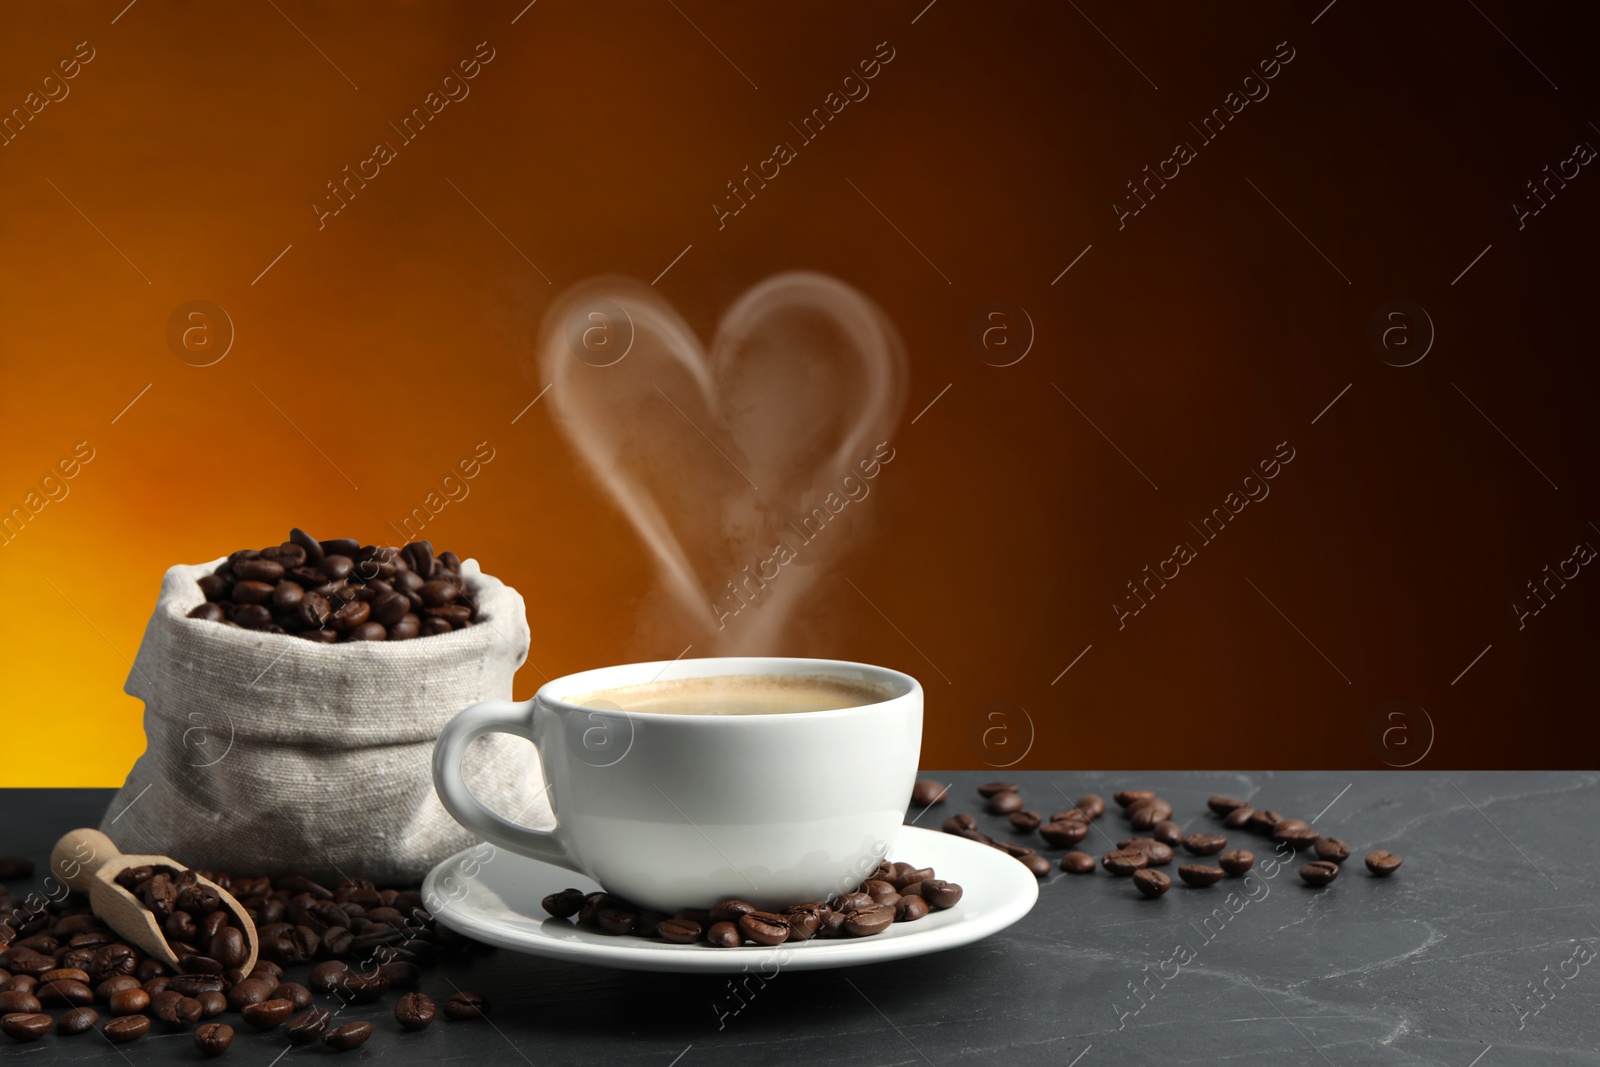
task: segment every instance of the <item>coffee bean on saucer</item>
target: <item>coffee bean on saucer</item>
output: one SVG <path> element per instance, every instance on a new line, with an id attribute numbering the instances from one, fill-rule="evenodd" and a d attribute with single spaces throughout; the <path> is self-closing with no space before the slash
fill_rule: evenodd
<path id="1" fill-rule="evenodd" d="M 63 1014 L 57 1022 L 57 1032 L 63 1035 L 73 1035 L 80 1034 L 89 1030 L 98 1022 L 100 1015 L 93 1007 L 77 1007 Z"/>
<path id="2" fill-rule="evenodd" d="M 0 1018 L 0 1031 L 13 1040 L 20 1043 L 35 1041 L 47 1034 L 55 1023 L 50 1015 L 41 1013 L 26 1013 L 18 1012 L 7 1014 Z"/>
<path id="3" fill-rule="evenodd" d="M 904 871 L 900 869 L 901 865 L 897 864 L 896 876 L 890 882 L 903 893 L 907 886 L 935 877 L 935 871 L 931 868 L 916 868 L 906 863 Z"/>
<path id="4" fill-rule="evenodd" d="M 1126 809 L 1141 801 L 1155 799 L 1155 792 L 1148 790 L 1123 790 L 1115 793 L 1113 799 L 1121 807 Z"/>
<path id="5" fill-rule="evenodd" d="M 847 915 L 844 926 L 847 933 L 855 937 L 873 936 L 888 928 L 893 923 L 895 916 L 895 909 L 889 905 L 875 904 L 852 911 Z"/>
<path id="6" fill-rule="evenodd" d="M 944 820 L 942 828 L 947 833 L 957 834 L 977 829 L 977 819 L 969 813 L 957 813 Z"/>
<path id="7" fill-rule="evenodd" d="M 1369 853 L 1365 858 L 1365 863 L 1368 869 L 1375 877 L 1387 877 L 1399 869 L 1403 861 L 1402 857 L 1389 851 L 1380 849 Z"/>
<path id="8" fill-rule="evenodd" d="M 906 922 L 915 921 L 927 915 L 931 909 L 925 900 L 919 895 L 910 895 L 902 897 L 896 908 L 895 922 Z"/>
<path id="9" fill-rule="evenodd" d="M 714 922 L 736 922 L 740 916 L 751 913 L 757 910 L 753 904 L 737 899 L 730 899 L 717 904 L 711 909 L 710 918 Z"/>
<path id="10" fill-rule="evenodd" d="M 1289 818 L 1281 820 L 1274 825 L 1272 832 L 1273 839 L 1280 843 L 1287 843 L 1298 851 L 1313 846 L 1320 837 L 1319 833 L 1303 820 Z"/>
<path id="11" fill-rule="evenodd" d="M 196 1049 L 202 1056 L 209 1057 L 219 1056 L 228 1050 L 234 1039 L 234 1030 L 230 1025 L 218 1023 L 207 1023 L 202 1025 L 195 1031 L 193 1040 Z"/>
<path id="12" fill-rule="evenodd" d="M 1015 783 L 995 782 L 978 786 L 977 792 L 985 799 L 990 799 L 1001 793 L 1008 792 L 1015 792 L 1018 787 Z"/>
<path id="13" fill-rule="evenodd" d="M 366 1042 L 373 1032 L 373 1028 L 370 1023 L 362 1021 L 352 1021 L 325 1032 L 322 1036 L 323 1043 L 330 1048 L 340 1051 L 356 1048 Z"/>
<path id="14" fill-rule="evenodd" d="M 1010 814 L 1008 820 L 1013 828 L 1020 832 L 1030 832 L 1039 828 L 1043 820 L 1040 813 L 1032 811 L 1018 811 Z"/>
<path id="15" fill-rule="evenodd" d="M 1216 814 L 1225 816 L 1231 812 L 1248 806 L 1246 801 L 1219 795 L 1210 797 L 1207 802 L 1209 809 Z"/>
<path id="16" fill-rule="evenodd" d="M 1081 820 L 1063 820 L 1049 823 L 1039 828 L 1039 834 L 1048 844 L 1059 847 L 1069 846 L 1081 842 L 1088 834 L 1088 824 Z"/>
<path id="17" fill-rule="evenodd" d="M 789 939 L 791 928 L 787 919 L 783 916 L 767 912 L 755 911 L 740 916 L 737 923 L 740 932 L 744 938 L 764 946 L 772 946 L 783 943 Z"/>
<path id="18" fill-rule="evenodd" d="M 1060 869 L 1066 872 L 1076 874 L 1088 874 L 1094 871 L 1096 864 L 1094 858 L 1089 854 L 1079 851 L 1072 851 L 1065 854 L 1060 863 Z"/>
<path id="19" fill-rule="evenodd" d="M 1350 855 L 1350 848 L 1348 844 L 1340 839 L 1333 837 L 1321 837 L 1314 846 L 1318 858 L 1341 864 Z"/>
<path id="20" fill-rule="evenodd" d="M 569 918 L 577 914 L 584 902 L 584 895 L 582 891 L 574 888 L 570 888 L 551 894 L 543 899 L 542 906 L 552 916 L 563 919 Z"/>
<path id="21" fill-rule="evenodd" d="M 465 991 L 458 991 L 445 1005 L 445 1015 L 452 1020 L 468 1020 L 487 1016 L 490 1006 L 488 1000 L 479 993 Z"/>
<path id="22" fill-rule="evenodd" d="M 1194 855 L 1209 855 L 1221 851 L 1227 844 L 1226 838 L 1220 835 L 1194 833 L 1186 836 L 1183 840 L 1184 849 Z"/>
<path id="23" fill-rule="evenodd" d="M 601 930 L 609 934 L 618 935 L 629 933 L 637 923 L 638 915 L 633 910 L 612 906 L 600 908 L 598 916 L 598 924 Z"/>
<path id="24" fill-rule="evenodd" d="M 1250 851 L 1236 849 L 1223 852 L 1218 859 L 1219 866 L 1229 875 L 1238 876 L 1245 874 L 1254 866 L 1254 856 Z"/>
<path id="25" fill-rule="evenodd" d="M 310 1008 L 291 1017 L 285 1024 L 285 1036 L 291 1044 L 300 1045 L 307 1044 L 315 1040 L 325 1032 L 332 1019 L 331 1011 L 322 1009 Z M 400 1009 L 397 1005 L 396 1016 L 400 1019 Z M 421 994 L 407 994 L 408 997 Z M 405 1025 L 404 1018 L 400 1022 Z M 406 1000 L 403 996 L 402 1003 Z"/>
<path id="26" fill-rule="evenodd" d="M 1164 820 L 1156 824 L 1151 830 L 1151 836 L 1162 843 L 1175 848 L 1181 843 L 1183 836 L 1183 831 L 1177 823 L 1170 820 Z"/>
<path id="27" fill-rule="evenodd" d="M 1154 870 L 1144 869 L 1133 872 L 1132 878 L 1135 886 L 1146 898 L 1153 898 L 1158 897 L 1166 893 L 1170 887 L 1170 879 L 1166 874 Z"/>
<path id="28" fill-rule="evenodd" d="M 995 794 L 989 798 L 987 805 L 988 812 L 995 814 L 1008 814 L 1022 810 L 1024 803 L 1020 794 L 1014 791 L 1004 791 Z"/>
<path id="29" fill-rule="evenodd" d="M 1133 848 L 1115 850 L 1104 855 L 1101 860 L 1102 866 L 1111 874 L 1122 876 L 1132 875 L 1134 871 L 1146 868 L 1148 864 L 1148 858 L 1142 850 Z"/>
<path id="30" fill-rule="evenodd" d="M 657 925 L 656 932 L 662 939 L 675 944 L 691 944 L 700 938 L 702 927 L 698 922 L 685 919 L 674 918 L 663 921 Z"/>
<path id="31" fill-rule="evenodd" d="M 1052 867 L 1048 859 L 1035 853 L 1023 857 L 1019 857 L 1019 861 L 1032 873 L 1038 878 L 1045 878 L 1049 873 Z"/>
<path id="32" fill-rule="evenodd" d="M 721 921 L 712 924 L 706 932 L 706 939 L 708 943 L 716 947 L 722 947 L 726 948 L 737 947 L 742 943 L 742 938 L 737 927 L 733 922 Z"/>
<path id="33" fill-rule="evenodd" d="M 1285 817 L 1274 811 L 1264 809 L 1253 811 L 1246 822 L 1246 828 L 1259 833 L 1270 833 L 1275 825 Z"/>
<path id="34" fill-rule="evenodd" d="M 1248 828 L 1255 814 L 1253 810 L 1246 806 L 1235 809 L 1227 814 L 1222 821 L 1225 828 L 1232 829 L 1243 829 Z"/>
<path id="35" fill-rule="evenodd" d="M 929 879 L 921 883 L 922 888 L 921 895 L 932 909 L 941 910 L 950 908 L 960 901 L 964 891 L 960 885 L 941 879 Z"/>
<path id="36" fill-rule="evenodd" d="M 150 1029 L 151 1023 L 149 1017 L 144 1015 L 129 1015 L 112 1019 L 101 1028 L 101 1033 L 111 1042 L 120 1044 L 130 1042 L 144 1035 Z"/>
<path id="37" fill-rule="evenodd" d="M 942 803 L 945 799 L 949 787 L 929 778 L 915 781 L 912 791 L 911 800 L 913 804 L 924 807 Z"/>
<path id="38" fill-rule="evenodd" d="M 1180 878 L 1188 885 L 1199 887 L 1211 886 L 1223 879 L 1225 873 L 1222 868 L 1203 865 L 1191 864 L 1180 866 L 1178 872 Z"/>
<path id="39" fill-rule="evenodd" d="M 1105 802 L 1098 794 L 1086 794 L 1078 799 L 1075 809 L 1082 813 L 1085 818 L 1092 821 L 1105 813 Z"/>
<path id="40" fill-rule="evenodd" d="M 1340 869 L 1338 865 L 1330 861 L 1322 860 L 1316 860 L 1302 866 L 1299 870 L 1300 877 L 1308 884 L 1317 887 L 1326 886 L 1336 879 Z"/>

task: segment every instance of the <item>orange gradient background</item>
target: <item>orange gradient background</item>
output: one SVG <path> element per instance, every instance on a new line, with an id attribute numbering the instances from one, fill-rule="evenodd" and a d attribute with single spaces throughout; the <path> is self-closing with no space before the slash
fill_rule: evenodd
<path id="1" fill-rule="evenodd" d="M 0 785 L 117 785 L 142 748 L 141 705 L 121 690 L 165 568 L 280 541 L 291 527 L 378 542 L 483 440 L 496 457 L 423 533 L 516 586 L 527 599 L 534 643 L 515 695 L 577 668 L 676 655 L 687 641 L 637 625 L 656 572 L 636 533 L 581 469 L 543 404 L 534 363 L 533 329 L 558 292 L 597 273 L 652 280 L 690 246 L 656 286 L 705 338 L 735 295 L 781 269 L 819 269 L 862 289 L 899 325 L 911 360 L 910 401 L 871 498 L 871 531 L 816 593 L 786 652 L 872 660 L 915 673 L 928 690 L 925 766 L 1383 766 L 1368 729 L 1375 711 L 1396 699 L 1426 710 L 1437 735 L 1423 767 L 1591 765 L 1597 747 L 1593 654 L 1600 580 L 1584 571 L 1520 630 L 1510 602 L 1596 530 L 1591 258 L 1600 183 L 1587 169 L 1520 230 L 1510 205 L 1526 183 L 1600 135 L 1590 124 L 1592 18 L 1571 5 L 1339 5 L 1161 6 L 1157 19 L 1114 4 L 723 3 L 219 4 L 109 1 L 8 8 L 0 46 L 0 104 L 9 113 L 86 40 L 95 56 L 0 154 L 0 419 L 5 427 L 0 502 L 8 512 L 83 440 L 95 458 L 0 551 L 6 740 Z M 1110 606 L 1283 440 L 1297 451 L 1271 488 L 1123 629 Z M 723 229 L 710 205 L 883 42 L 895 51 L 869 88 Z M 453 102 L 323 229 L 309 205 L 457 67 L 482 41 L 495 55 Z M 1121 230 L 1111 204 L 1285 40 L 1295 59 Z M 1397 298 L 1426 307 L 1438 338 L 1422 363 L 1388 367 L 1366 341 L 1369 316 Z M 226 308 L 237 338 L 221 363 L 195 368 L 168 349 L 167 318 L 189 299 Z M 1037 337 L 1020 364 L 990 367 L 969 340 L 974 317 L 992 300 L 1025 308 Z"/>

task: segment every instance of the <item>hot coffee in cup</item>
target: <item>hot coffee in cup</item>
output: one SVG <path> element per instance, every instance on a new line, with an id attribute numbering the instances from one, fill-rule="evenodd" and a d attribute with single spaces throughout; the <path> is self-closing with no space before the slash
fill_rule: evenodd
<path id="1" fill-rule="evenodd" d="M 845 661 L 766 658 L 714 658 L 627 665 L 583 672 L 548 682 L 528 703 L 490 702 L 465 709 L 444 731 L 435 750 L 434 777 L 442 803 L 458 821 L 493 844 L 582 873 L 637 905 L 671 911 L 738 897 L 764 908 L 829 897 L 855 886 L 885 854 L 903 818 L 920 755 L 922 689 L 915 679 L 893 670 Z M 479 804 L 461 778 L 460 759 L 473 739 L 493 731 L 531 739 L 539 750 L 556 825 L 549 831 L 520 826 Z"/>

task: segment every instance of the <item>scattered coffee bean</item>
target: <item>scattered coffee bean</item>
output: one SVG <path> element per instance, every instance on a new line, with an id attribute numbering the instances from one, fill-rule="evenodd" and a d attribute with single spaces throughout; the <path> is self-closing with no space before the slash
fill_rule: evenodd
<path id="1" fill-rule="evenodd" d="M 203 1057 L 216 1057 L 227 1051 L 233 1042 L 234 1031 L 231 1026 L 221 1023 L 205 1023 L 196 1029 L 193 1039 L 195 1047 Z"/>
<path id="2" fill-rule="evenodd" d="M 77 1007 L 63 1014 L 57 1022 L 57 1032 L 63 1035 L 74 1035 L 83 1033 L 93 1028 L 100 1018 L 99 1012 L 90 1007 Z"/>
<path id="3" fill-rule="evenodd" d="M 1320 834 L 1303 820 L 1289 818 L 1281 820 L 1275 824 L 1272 830 L 1273 839 L 1280 843 L 1286 843 L 1298 851 L 1312 846 L 1320 839 Z"/>
<path id="4" fill-rule="evenodd" d="M 1228 875 L 1239 876 L 1245 874 L 1254 866 L 1254 856 L 1250 851 L 1236 849 L 1223 852 L 1217 862 Z"/>
<path id="5" fill-rule="evenodd" d="M 19 989 L 0 993 L 0 1014 L 35 1014 L 41 1011 L 42 1006 L 39 1000 L 29 991 Z"/>
<path id="6" fill-rule="evenodd" d="M 1145 853 L 1149 866 L 1164 866 L 1172 861 L 1174 855 L 1170 846 L 1151 837 L 1134 837 L 1117 842 L 1118 849 L 1136 849 Z"/>
<path id="7" fill-rule="evenodd" d="M 324 1033 L 332 1021 L 332 1013 L 327 1010 L 312 1008 L 292 1016 L 284 1025 L 285 1035 L 291 1044 L 303 1045 L 314 1041 Z M 400 1011 L 397 1006 L 397 1019 Z"/>
<path id="8" fill-rule="evenodd" d="M 1043 821 L 1041 814 L 1033 811 L 1018 811 L 1010 814 L 1008 820 L 1012 827 L 1019 832 L 1030 832 L 1038 829 Z"/>
<path id="9" fill-rule="evenodd" d="M 1184 836 L 1181 828 L 1177 823 L 1170 820 L 1165 820 L 1155 824 L 1151 831 L 1151 836 L 1162 843 L 1172 847 L 1179 846 Z"/>
<path id="10" fill-rule="evenodd" d="M 995 794 L 989 798 L 987 805 L 988 810 L 994 814 L 1008 814 L 1021 810 L 1024 804 L 1020 794 L 1014 791 L 1004 791 Z"/>
<path id="11" fill-rule="evenodd" d="M 1155 792 L 1148 790 L 1125 790 L 1116 792 L 1113 797 L 1114 801 L 1121 807 L 1125 809 L 1129 808 L 1138 802 L 1150 800 L 1155 798 Z"/>
<path id="12" fill-rule="evenodd" d="M 1222 868 L 1203 865 L 1180 865 L 1178 872 L 1179 876 L 1186 884 L 1198 887 L 1211 886 L 1223 879 L 1225 873 Z"/>
<path id="13" fill-rule="evenodd" d="M 1135 886 L 1146 898 L 1154 898 L 1165 894 L 1170 887 L 1170 879 L 1166 874 L 1154 870 L 1144 869 L 1133 872 L 1132 878 Z"/>
<path id="14" fill-rule="evenodd" d="M 481 995 L 474 992 L 460 991 L 450 998 L 445 1007 L 445 1015 L 452 1020 L 467 1020 L 479 1018 L 488 1015 L 490 1006 L 488 1000 Z"/>
<path id="15" fill-rule="evenodd" d="M 945 800 L 948 787 L 936 781 L 928 779 L 915 781 L 911 797 L 911 802 L 916 805 L 925 807 L 941 803 Z"/>
<path id="16" fill-rule="evenodd" d="M 1128 809 L 1131 824 L 1135 829 L 1149 830 L 1159 823 L 1170 819 L 1173 813 L 1173 809 L 1170 803 L 1158 798 L 1138 802 Z"/>
<path id="17" fill-rule="evenodd" d="M 225 995 L 216 991 L 207 991 L 199 993 L 194 999 L 202 1006 L 202 1019 L 208 1019 L 220 1014 L 227 1010 L 228 1006 Z"/>
<path id="18" fill-rule="evenodd" d="M 436 1016 L 436 1007 L 434 1002 L 427 994 L 417 993 L 408 993 L 401 997 L 395 1006 L 394 1014 L 397 1021 L 405 1030 L 416 1031 L 424 1029 L 432 1023 Z"/>
<path id="19" fill-rule="evenodd" d="M 1380 849 L 1369 853 L 1365 858 L 1365 863 L 1368 869 L 1375 877 L 1388 877 L 1398 870 L 1403 861 L 1402 857 L 1389 851 Z"/>
<path id="20" fill-rule="evenodd" d="M 1228 813 L 1223 820 L 1224 827 L 1230 829 L 1247 829 L 1256 812 L 1246 806 L 1238 808 Z"/>
<path id="21" fill-rule="evenodd" d="M 256 1030 L 270 1030 L 276 1028 L 296 1012 L 295 1005 L 290 999 L 276 998 L 247 1006 L 241 1012 L 244 1022 Z"/>
<path id="22" fill-rule="evenodd" d="M 150 994 L 140 987 L 135 987 L 122 989 L 112 994 L 108 1001 L 109 1012 L 114 1016 L 121 1016 L 142 1013 L 149 1007 L 151 1000 Z"/>
<path id="23" fill-rule="evenodd" d="M 1052 822 L 1039 828 L 1040 837 L 1050 845 L 1061 847 L 1073 845 L 1082 841 L 1089 832 L 1088 823 L 1082 820 L 1063 820 Z"/>
<path id="24" fill-rule="evenodd" d="M 1128 876 L 1139 870 L 1147 867 L 1148 859 L 1144 851 L 1134 848 L 1128 848 L 1109 852 L 1102 857 L 1101 864 L 1111 875 Z"/>
<path id="25" fill-rule="evenodd" d="M 1078 799 L 1075 809 L 1082 813 L 1085 818 L 1091 821 L 1100 817 L 1106 811 L 1104 799 L 1096 794 L 1086 794 Z"/>
<path id="26" fill-rule="evenodd" d="M 94 992 L 85 983 L 69 979 L 61 979 L 52 981 L 41 981 L 33 992 L 41 1005 L 73 1007 L 92 1004 L 94 1000 Z"/>
<path id="27" fill-rule="evenodd" d="M 1275 825 L 1285 817 L 1274 811 L 1263 809 L 1252 812 L 1246 821 L 1246 828 L 1259 833 L 1270 833 Z"/>
<path id="28" fill-rule="evenodd" d="M 150 1019 L 144 1015 L 130 1015 L 112 1019 L 101 1028 L 101 1032 L 108 1040 L 119 1044 L 133 1041 L 147 1033 L 151 1025 Z"/>
<path id="29" fill-rule="evenodd" d="M 968 813 L 957 813 L 944 820 L 942 828 L 945 832 L 955 834 L 976 830 L 978 824 L 976 818 Z"/>
<path id="30" fill-rule="evenodd" d="M 1303 865 L 1299 870 L 1300 877 L 1308 884 L 1317 887 L 1326 886 L 1336 879 L 1340 869 L 1338 865 L 1330 861 L 1322 860 L 1316 860 Z"/>
<path id="31" fill-rule="evenodd" d="M 1183 840 L 1184 849 L 1194 855 L 1209 855 L 1219 852 L 1225 848 L 1227 842 L 1224 836 L 1210 834 L 1194 833 L 1186 836 Z"/>
<path id="32" fill-rule="evenodd" d="M 1068 873 L 1081 874 L 1088 874 L 1094 871 L 1096 864 L 1094 857 L 1081 851 L 1071 851 L 1064 855 L 1060 863 L 1060 869 Z"/>
<path id="33" fill-rule="evenodd" d="M 349 970 L 348 964 L 341 960 L 329 960 L 318 964 L 311 969 L 307 984 L 314 993 L 331 993 Z M 264 989 L 258 1000 L 266 999 L 271 989 Z M 234 998 L 233 994 L 240 988 L 236 986 L 229 993 L 231 1003 Z M 235 1003 L 236 1008 L 243 1005 Z"/>
<path id="34" fill-rule="evenodd" d="M 982 798 L 989 799 L 1003 792 L 1014 792 L 1018 789 L 1015 783 L 995 782 L 978 786 L 977 791 Z"/>
<path id="35" fill-rule="evenodd" d="M 295 1011 L 303 1011 L 311 1006 L 313 997 L 310 990 L 304 985 L 294 982 L 287 982 L 279 985 L 273 992 L 273 999 L 289 999 Z M 379 973 L 389 974 L 384 968 L 399 966 L 413 966 L 409 964 L 392 964 L 384 964 Z"/>
<path id="36" fill-rule="evenodd" d="M 1321 837 L 1314 846 L 1318 858 L 1341 864 L 1350 856 L 1350 848 L 1348 844 L 1340 839 L 1332 837 Z"/>
<path id="37" fill-rule="evenodd" d="M 13 1040 L 20 1043 L 35 1041 L 47 1034 L 55 1023 L 49 1014 L 16 1012 L 7 1014 L 0 1018 L 0 1031 Z"/>
<path id="38" fill-rule="evenodd" d="M 323 1033 L 322 1040 L 325 1045 L 335 1050 L 342 1051 L 353 1049 L 365 1043 L 371 1036 L 373 1028 L 370 1023 L 362 1021 L 351 1021 Z"/>
<path id="39" fill-rule="evenodd" d="M 1035 853 L 1019 858 L 1025 867 L 1038 878 L 1044 878 L 1049 874 L 1051 867 L 1049 860 L 1042 856 Z"/>
<path id="40" fill-rule="evenodd" d="M 1207 804 L 1211 811 L 1219 815 L 1226 815 L 1233 811 L 1247 807 L 1246 801 L 1230 797 L 1217 795 L 1209 798 Z"/>

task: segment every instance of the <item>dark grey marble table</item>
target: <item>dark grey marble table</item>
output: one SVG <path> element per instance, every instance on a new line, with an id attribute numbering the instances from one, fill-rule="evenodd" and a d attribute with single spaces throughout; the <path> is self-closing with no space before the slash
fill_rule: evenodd
<path id="1" fill-rule="evenodd" d="M 1142 900 L 1125 879 L 1051 873 L 1031 914 L 1008 930 L 978 944 L 934 956 L 844 970 L 778 974 L 735 1012 L 726 977 L 630 973 L 490 952 L 428 972 L 423 989 L 448 995 L 451 984 L 484 992 L 494 1002 L 493 1024 L 441 1022 L 419 1035 L 398 1032 L 388 1003 L 346 1010 L 374 1021 L 379 1032 L 345 1063 L 383 1059 L 482 1064 L 634 1064 L 651 1067 L 796 1063 L 849 1065 L 1035 1063 L 1066 1065 L 1224 1063 L 1501 1067 L 1508 1064 L 1600 1064 L 1600 881 L 1597 877 L 1600 773 L 1148 772 L 1027 772 L 1013 774 L 1030 806 L 1048 814 L 1083 792 L 1151 787 L 1173 802 L 1186 829 L 1213 828 L 1205 797 L 1222 792 L 1310 820 L 1358 850 L 1331 889 L 1312 891 L 1288 867 L 1245 892 L 1237 882 L 1199 891 L 1179 885 L 1159 900 Z M 0 853 L 29 853 L 43 864 L 50 844 L 65 828 L 96 823 L 111 793 L 100 790 L 0 790 Z M 142 1063 L 196 1060 L 189 1036 L 153 1033 L 119 1051 L 95 1033 L 0 1049 L 6 1063 Z M 958 809 L 982 813 L 975 787 L 996 773 L 929 774 L 953 784 L 950 801 L 914 818 L 933 826 Z M 277 1064 L 289 1046 L 280 1035 L 241 1030 L 224 1063 Z M 1377 846 L 1403 853 L 1404 869 L 1388 881 L 1368 877 L 1358 857 Z M 289 1051 L 283 1063 L 332 1054 L 314 1045 Z M 1270 843 L 1236 834 L 1233 843 L 1265 856 Z M 1121 837 L 1127 823 L 1111 811 L 1098 825 Z M 1003 818 L 978 814 L 986 832 L 1007 834 Z"/>

